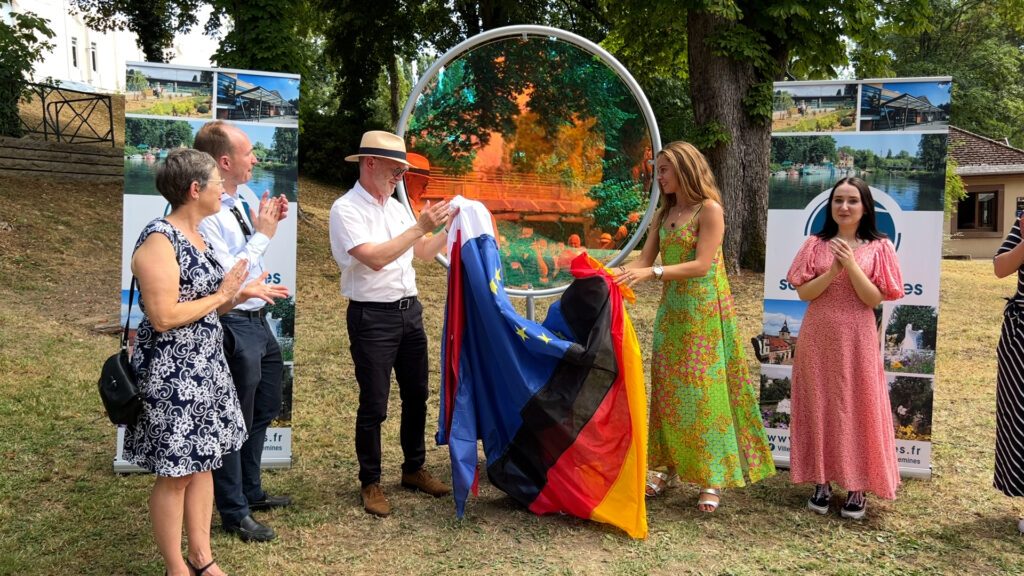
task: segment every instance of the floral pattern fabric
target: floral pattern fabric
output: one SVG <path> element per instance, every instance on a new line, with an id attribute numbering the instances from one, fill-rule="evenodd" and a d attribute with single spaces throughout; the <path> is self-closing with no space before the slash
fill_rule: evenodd
<path id="1" fill-rule="evenodd" d="M 760 415 L 757 395 L 748 368 L 720 246 L 709 271 L 704 277 L 664 282 L 661 302 L 656 316 L 653 346 L 649 457 L 650 468 L 674 467 L 681 480 L 706 487 L 725 488 L 745 485 L 745 476 L 753 483 L 775 474 L 775 468 Z M 660 229 L 662 263 L 669 266 L 695 259 L 698 236 L 693 218 L 685 227 L 671 230 Z"/>
<path id="2" fill-rule="evenodd" d="M 850 491 L 870 491 L 882 498 L 893 499 L 900 481 L 888 384 L 885 377 L 878 329 L 873 310 L 859 299 L 845 268 L 821 294 L 809 303 L 799 331 L 792 375 L 790 440 L 791 478 L 794 483 L 831 481 Z M 855 248 L 854 258 L 869 279 L 880 291 L 884 300 L 894 300 L 903 297 L 903 283 L 894 248 L 888 240 L 876 240 Z M 803 245 L 791 266 L 786 279 L 795 286 L 800 286 L 829 270 L 835 260 L 826 241 L 812 235 Z"/>
<path id="3" fill-rule="evenodd" d="M 239 449 L 247 436 L 244 420 L 223 349 L 223 330 L 215 310 L 195 322 L 163 332 L 157 332 L 145 315 L 138 326 L 131 359 L 144 400 L 143 413 L 137 425 L 126 428 L 123 455 L 125 460 L 163 476 L 179 477 L 220 467 L 223 455 Z M 219 288 L 224 272 L 207 243 L 207 250 L 201 252 L 166 220 L 160 219 L 147 224 L 136 243 L 135 250 L 153 233 L 164 234 L 174 247 L 180 270 L 178 302 L 188 302 L 213 294 Z M 145 314 L 145 303 L 140 294 L 138 304 Z"/>

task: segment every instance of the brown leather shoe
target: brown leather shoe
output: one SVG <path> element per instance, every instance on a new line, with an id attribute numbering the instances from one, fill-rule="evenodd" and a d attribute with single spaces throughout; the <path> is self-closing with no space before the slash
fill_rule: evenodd
<path id="1" fill-rule="evenodd" d="M 401 487 L 412 490 L 418 490 L 435 497 L 439 497 L 444 496 L 450 493 L 450 488 L 433 477 L 425 468 L 423 468 L 413 473 L 403 473 L 401 480 Z"/>
<path id="2" fill-rule="evenodd" d="M 368 513 L 380 517 L 386 517 L 390 515 L 391 511 L 391 506 L 378 482 L 361 488 L 361 497 L 364 509 Z"/>

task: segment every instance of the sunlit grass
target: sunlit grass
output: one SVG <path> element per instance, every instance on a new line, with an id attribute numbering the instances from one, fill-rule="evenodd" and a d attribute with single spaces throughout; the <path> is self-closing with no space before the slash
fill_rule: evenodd
<path id="1" fill-rule="evenodd" d="M 338 276 L 327 242 L 327 211 L 340 190 L 304 180 L 300 183 L 304 220 L 300 224 L 293 468 L 266 473 L 267 487 L 296 497 L 293 508 L 260 514 L 281 536 L 269 545 L 244 544 L 214 529 L 213 548 L 220 565 L 233 574 L 783 574 L 1018 574 L 1024 572 L 1024 541 L 1016 534 L 1014 505 L 991 488 L 994 433 L 994 352 L 1001 316 L 1002 297 L 1014 289 L 1014 279 L 994 280 L 989 262 L 943 262 L 934 418 L 934 479 L 906 482 L 893 504 L 871 500 L 868 520 L 858 524 L 810 514 L 803 507 L 809 488 L 789 485 L 787 473 L 745 489 L 726 491 L 720 511 L 708 516 L 695 510 L 697 487 L 680 487 L 649 504 L 650 539 L 637 543 L 609 527 L 567 517 L 535 517 L 481 479 L 481 496 L 470 501 L 464 521 L 455 520 L 451 501 L 407 493 L 397 488 L 401 456 L 397 437 L 400 403 L 395 389 L 385 430 L 384 486 L 396 511 L 385 521 L 367 516 L 359 505 L 352 431 L 357 397 L 344 326 L 345 303 L 338 293 Z M 0 488 L 0 574 L 161 574 L 162 568 L 148 525 L 146 501 L 153 478 L 111 474 L 115 432 L 103 415 L 94 385 L 101 359 L 115 350 L 115 337 L 95 334 L 90 327 L 111 319 L 116 311 L 120 245 L 120 191 L 111 187 L 4 179 L 0 188 L 0 232 Z M 431 436 L 436 416 L 437 368 L 445 285 L 444 271 L 436 262 L 416 265 L 433 356 Z M 748 273 L 732 278 L 743 333 L 749 337 L 760 330 L 762 276 Z M 648 361 L 657 290 L 647 284 L 630 310 Z M 444 478 L 449 474 L 446 451 L 428 442 L 428 467 Z"/>

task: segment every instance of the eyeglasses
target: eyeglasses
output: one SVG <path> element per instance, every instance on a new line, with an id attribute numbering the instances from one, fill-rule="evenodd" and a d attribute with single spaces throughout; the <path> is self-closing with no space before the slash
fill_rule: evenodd
<path id="1" fill-rule="evenodd" d="M 399 178 L 403 176 L 410 169 L 407 167 L 402 167 L 391 170 L 391 173 L 394 178 Z"/>
<path id="2" fill-rule="evenodd" d="M 220 179 L 211 179 L 207 180 L 206 184 L 207 186 L 211 184 L 216 183 L 222 185 L 225 181 L 226 180 L 222 178 Z"/>

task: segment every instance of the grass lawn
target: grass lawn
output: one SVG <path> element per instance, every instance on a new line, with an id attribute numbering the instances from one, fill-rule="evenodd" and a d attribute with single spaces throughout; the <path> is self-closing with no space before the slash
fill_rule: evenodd
<path id="1" fill-rule="evenodd" d="M 327 241 L 328 209 L 340 190 L 303 180 L 300 232 L 293 468 L 265 473 L 265 485 L 274 492 L 294 495 L 294 507 L 257 515 L 277 530 L 280 539 L 270 544 L 245 544 L 220 532 L 215 518 L 213 550 L 221 566 L 231 574 L 752 574 L 1023 574 L 1024 539 L 1017 535 L 1015 504 L 992 489 L 995 351 L 1004 296 L 1014 289 L 1014 279 L 995 280 L 989 261 L 943 261 L 934 422 L 934 474 L 931 481 L 907 481 L 893 504 L 871 500 L 868 520 L 858 524 L 815 515 L 803 508 L 810 488 L 790 485 L 786 472 L 746 489 L 727 490 L 720 511 L 708 516 L 695 510 L 697 487 L 679 487 L 649 505 L 650 538 L 637 542 L 606 526 L 567 517 L 535 517 L 482 480 L 480 498 L 471 499 L 464 521 L 455 521 L 452 502 L 400 491 L 397 390 L 385 429 L 384 485 L 396 512 L 384 521 L 364 514 L 359 504 L 352 434 L 357 397 L 347 346 L 337 272 Z M 150 532 L 146 504 L 153 477 L 112 475 L 115 431 L 105 419 L 95 388 L 100 362 L 116 348 L 116 337 L 92 331 L 116 313 L 121 235 L 120 187 L 7 178 L 0 180 L 0 488 L 0 574 L 162 574 L 162 566 Z M 441 266 L 431 263 L 417 266 L 434 361 L 431 386 L 436 395 L 445 276 Z M 745 336 L 760 331 L 762 276 L 748 273 L 732 279 Z M 657 287 L 645 285 L 630 311 L 648 361 Z M 428 466 L 443 478 L 449 475 L 446 451 L 428 443 Z M 437 406 L 435 395 L 427 433 L 434 433 Z"/>

